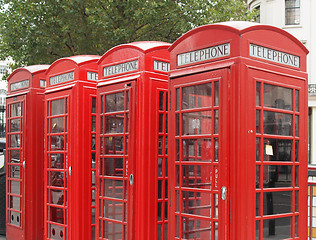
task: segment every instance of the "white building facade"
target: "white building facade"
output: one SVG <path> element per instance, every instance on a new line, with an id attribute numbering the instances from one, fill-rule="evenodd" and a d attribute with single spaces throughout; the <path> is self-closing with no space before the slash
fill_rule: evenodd
<path id="1" fill-rule="evenodd" d="M 290 33 L 302 42 L 310 52 L 309 53 L 307 59 L 307 70 L 309 77 L 309 95 L 308 99 L 309 113 L 309 162 L 312 164 L 316 164 L 316 24 L 316 16 L 315 12 L 316 8 L 316 0 L 246 0 L 250 10 L 251 9 L 258 9 L 258 14 L 257 21 L 263 24 L 273 25 L 274 26 L 282 29 Z"/>

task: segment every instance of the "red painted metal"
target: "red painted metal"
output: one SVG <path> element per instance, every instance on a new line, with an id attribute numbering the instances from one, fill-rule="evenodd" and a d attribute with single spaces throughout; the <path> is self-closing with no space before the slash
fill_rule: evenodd
<path id="1" fill-rule="evenodd" d="M 44 128 L 43 113 L 44 107 L 43 102 L 45 82 L 45 72 L 49 65 L 35 65 L 16 69 L 8 78 L 7 111 L 7 125 L 6 129 L 7 137 L 7 175 L 6 177 L 7 203 L 6 220 L 7 218 L 6 237 L 8 240 L 43 239 L 43 221 L 44 217 L 43 194 L 43 134 Z"/>
<path id="2" fill-rule="evenodd" d="M 238 240 L 269 239 L 307 239 L 307 86 L 306 61 L 307 49 L 296 39 L 288 33 L 275 27 L 243 22 L 228 22 L 199 27 L 183 35 L 169 48 L 171 65 L 169 89 L 171 98 L 171 109 L 169 115 L 169 192 L 169 239 L 234 239 Z"/>
<path id="3" fill-rule="evenodd" d="M 45 92 L 45 182 L 45 192 L 44 197 L 45 205 L 44 238 L 47 239 L 89 240 L 94 238 L 95 225 L 93 216 L 95 211 L 93 193 L 95 191 L 94 178 L 94 172 L 95 152 L 94 148 L 95 138 L 95 105 L 97 70 L 97 63 L 99 56 L 88 56 L 78 56 L 63 58 L 56 61 L 48 68 L 46 77 L 47 85 Z"/>
<path id="4" fill-rule="evenodd" d="M 168 180 L 167 169 L 168 165 L 167 160 L 167 96 L 169 61 L 168 44 L 161 42 L 136 42 L 117 46 L 106 52 L 98 62 L 100 80 L 97 87 L 97 137 L 97 162 L 96 227 L 97 239 L 166 239 L 167 233 L 167 209 L 168 193 L 167 188 Z"/>

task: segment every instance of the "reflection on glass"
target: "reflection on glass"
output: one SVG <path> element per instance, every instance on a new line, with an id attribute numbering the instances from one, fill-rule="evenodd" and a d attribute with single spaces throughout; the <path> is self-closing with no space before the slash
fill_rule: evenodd
<path id="1" fill-rule="evenodd" d="M 259 240 L 260 232 L 260 221 L 256 221 L 256 240 Z"/>
<path id="2" fill-rule="evenodd" d="M 20 210 L 20 197 L 18 197 L 10 196 L 10 207 L 11 209 Z"/>
<path id="3" fill-rule="evenodd" d="M 122 155 L 124 150 L 124 138 L 123 136 L 120 136 L 116 137 L 106 137 L 104 138 L 105 144 L 105 154 L 117 154 Z"/>
<path id="4" fill-rule="evenodd" d="M 212 161 L 211 149 L 212 145 L 211 139 L 184 139 L 182 140 L 183 150 L 183 157 L 182 161 L 204 161 L 208 162 Z"/>
<path id="5" fill-rule="evenodd" d="M 62 135 L 57 135 L 49 137 L 51 138 L 51 150 L 64 150 L 64 136 Z"/>
<path id="6" fill-rule="evenodd" d="M 260 198 L 261 194 L 260 193 L 256 193 L 256 216 L 260 216 L 261 214 L 260 215 L 261 200 Z"/>
<path id="7" fill-rule="evenodd" d="M 59 205 L 64 205 L 64 192 L 65 191 L 61 190 L 50 189 L 51 201 L 52 204 Z"/>
<path id="8" fill-rule="evenodd" d="M 52 207 L 50 207 L 50 221 L 57 223 L 64 224 L 64 217 L 65 219 L 64 210 L 62 208 Z"/>
<path id="9" fill-rule="evenodd" d="M 123 158 L 104 158 L 104 167 L 105 175 L 108 176 L 123 176 Z"/>
<path id="10" fill-rule="evenodd" d="M 291 162 L 292 160 L 292 140 L 266 138 L 264 140 L 264 161 L 284 161 Z"/>
<path id="11" fill-rule="evenodd" d="M 64 187 L 64 172 L 51 171 L 50 176 L 50 186 L 63 187 Z"/>
<path id="12" fill-rule="evenodd" d="M 199 112 L 182 113 L 183 118 L 182 127 L 183 128 L 182 133 L 184 135 L 193 135 L 206 134 L 210 134 L 211 132 L 211 111 L 203 111 Z"/>
<path id="13" fill-rule="evenodd" d="M 164 114 L 159 114 L 159 132 L 162 133 L 163 131 L 163 126 L 164 118 Z"/>
<path id="14" fill-rule="evenodd" d="M 295 212 L 298 212 L 299 210 L 299 203 L 298 199 L 299 195 L 299 191 L 295 191 Z"/>
<path id="15" fill-rule="evenodd" d="M 105 116 L 105 133 L 123 133 L 124 131 L 124 114 L 117 114 L 119 115 L 115 115 Z"/>
<path id="16" fill-rule="evenodd" d="M 211 217 L 212 207 L 210 206 L 214 205 L 211 202 L 211 194 L 209 193 L 200 192 L 182 191 L 183 201 L 182 208 L 182 213 L 190 214 L 194 215 L 198 215 L 207 217 Z M 196 207 L 191 207 L 194 206 Z"/>
<path id="17" fill-rule="evenodd" d="M 180 128 L 180 125 L 179 114 L 176 114 L 176 127 L 175 125 L 176 129 L 176 136 L 179 136 L 180 129 L 179 131 Z"/>
<path id="18" fill-rule="evenodd" d="M 211 166 L 207 165 L 202 165 L 204 166 L 198 165 L 183 165 L 182 168 L 182 186 L 184 187 L 197 188 L 206 189 L 210 189 L 211 187 L 211 177 L 210 173 L 212 169 Z"/>
<path id="19" fill-rule="evenodd" d="M 267 107 L 282 109 L 287 110 L 293 110 L 292 105 L 292 89 L 282 87 L 268 84 L 264 84 L 264 106 Z"/>
<path id="20" fill-rule="evenodd" d="M 299 112 L 299 90 L 295 90 L 295 111 L 298 112 Z"/>
<path id="21" fill-rule="evenodd" d="M 260 174 L 261 176 L 260 170 L 261 166 L 259 165 L 257 165 L 256 168 L 256 188 L 259 188 L 260 186 Z"/>
<path id="22" fill-rule="evenodd" d="M 299 154 L 299 141 L 295 141 L 295 162 L 298 162 L 299 160 L 298 156 Z"/>
<path id="23" fill-rule="evenodd" d="M 182 217 L 182 223 L 183 227 L 182 236 L 183 239 L 209 239 L 211 234 L 211 230 L 213 229 L 211 221 L 203 220 L 195 218 L 187 217 Z M 215 228 L 218 228 L 217 223 L 214 223 L 214 232 L 216 232 Z"/>
<path id="24" fill-rule="evenodd" d="M 298 187 L 299 185 L 299 166 L 295 166 L 295 187 Z"/>
<path id="25" fill-rule="evenodd" d="M 109 112 L 124 111 L 124 92 L 119 92 L 117 93 L 116 93 L 105 95 L 105 112 Z"/>
<path id="26" fill-rule="evenodd" d="M 96 113 L 96 97 L 92 97 L 92 113 Z"/>
<path id="27" fill-rule="evenodd" d="M 292 166 L 280 165 L 269 165 L 267 166 L 263 166 L 263 187 L 266 188 L 273 188 L 288 187 L 292 187 Z"/>
<path id="28" fill-rule="evenodd" d="M 21 175 L 20 174 L 20 166 L 11 166 L 10 169 L 11 169 L 10 172 L 10 176 L 11 178 L 20 179 Z"/>
<path id="29" fill-rule="evenodd" d="M 51 168 L 62 169 L 64 169 L 64 154 L 51 154 Z"/>
<path id="30" fill-rule="evenodd" d="M 20 150 L 10 150 L 11 161 L 9 162 L 14 163 L 19 163 L 20 161 Z"/>
<path id="31" fill-rule="evenodd" d="M 12 134 L 10 138 L 11 142 L 10 140 L 11 146 L 9 147 L 16 148 L 20 148 L 21 144 L 20 134 L 13 134 L 13 136 Z"/>
<path id="32" fill-rule="evenodd" d="M 19 102 L 20 103 L 15 103 L 10 105 L 11 107 L 11 116 L 9 117 L 16 117 L 21 116 L 21 111 L 22 113 L 21 108 L 21 103 Z"/>
<path id="33" fill-rule="evenodd" d="M 204 84 L 197 85 L 186 87 L 185 86 L 182 90 L 182 109 L 190 109 L 195 108 L 208 107 L 212 106 L 212 83 L 206 83 Z"/>
<path id="34" fill-rule="evenodd" d="M 176 110 L 179 110 L 180 108 L 180 88 L 177 88 L 176 91 Z"/>
<path id="35" fill-rule="evenodd" d="M 121 223 L 117 223 L 111 222 L 103 221 L 103 238 L 108 239 L 123 239 L 122 232 L 123 234 L 123 225 Z M 126 239 L 125 237 L 124 239 Z"/>
<path id="36" fill-rule="evenodd" d="M 10 128 L 11 132 L 17 132 L 21 131 L 21 119 L 13 119 L 11 120 L 10 121 Z"/>
<path id="37" fill-rule="evenodd" d="M 260 151 L 261 149 L 260 138 L 256 138 L 256 161 L 261 161 L 261 156 Z"/>
<path id="38" fill-rule="evenodd" d="M 96 130 L 96 116 L 92 116 L 91 129 L 92 132 L 95 132 Z"/>
<path id="39" fill-rule="evenodd" d="M 14 181 L 10 180 L 9 183 L 10 181 L 10 193 L 20 195 L 20 182 L 18 181 Z"/>
<path id="40" fill-rule="evenodd" d="M 279 113 L 267 111 L 264 111 L 264 116 L 263 123 L 264 133 L 266 134 L 270 134 L 287 136 L 291 136 L 292 134 L 292 115 L 290 114 Z"/>
<path id="41" fill-rule="evenodd" d="M 164 92 L 163 91 L 159 91 L 159 110 L 162 110 L 160 111 L 164 110 Z"/>
<path id="42" fill-rule="evenodd" d="M 115 201 L 108 200 L 104 199 L 106 200 L 103 200 L 103 206 L 104 216 L 107 218 L 122 221 L 123 219 L 123 203 Z"/>
<path id="43" fill-rule="evenodd" d="M 290 217 L 287 217 L 283 218 L 279 218 L 267 220 L 263 220 L 263 239 L 267 240 L 284 239 L 290 239 L 291 237 L 291 226 L 292 218 Z"/>
<path id="44" fill-rule="evenodd" d="M 298 137 L 299 135 L 299 117 L 297 114 L 295 117 L 295 136 Z"/>
<path id="45" fill-rule="evenodd" d="M 261 106 L 261 84 L 262 83 L 258 82 L 256 84 L 256 106 Z"/>
<path id="46" fill-rule="evenodd" d="M 52 118 L 51 121 L 51 133 L 55 133 L 64 132 L 65 127 L 64 125 L 65 121 L 64 123 L 64 117 L 58 117 L 56 118 Z"/>
<path id="47" fill-rule="evenodd" d="M 65 99 L 63 98 L 64 99 L 60 99 L 51 101 L 51 116 L 63 114 L 65 113 Z"/>
<path id="48" fill-rule="evenodd" d="M 260 110 L 256 110 L 256 133 L 260 133 L 260 119 L 261 121 L 260 115 L 261 111 Z"/>
<path id="49" fill-rule="evenodd" d="M 215 87 L 215 101 L 214 106 L 219 106 L 219 82 L 217 81 L 214 83 Z"/>
<path id="50" fill-rule="evenodd" d="M 104 196 L 107 197 L 122 199 L 123 199 L 123 182 L 122 180 L 104 179 L 104 186 L 103 184 L 104 190 Z"/>
<path id="51" fill-rule="evenodd" d="M 291 213 L 292 211 L 292 192 L 290 191 L 279 191 L 277 192 L 263 192 L 263 215 L 273 215 L 278 214 Z"/>
<path id="52" fill-rule="evenodd" d="M 219 110 L 214 110 L 215 117 L 214 120 L 214 133 L 217 134 L 218 134 L 219 128 Z"/>

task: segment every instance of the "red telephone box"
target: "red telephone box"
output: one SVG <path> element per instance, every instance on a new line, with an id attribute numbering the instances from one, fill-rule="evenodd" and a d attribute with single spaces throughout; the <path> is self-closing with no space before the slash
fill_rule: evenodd
<path id="1" fill-rule="evenodd" d="M 43 221 L 44 217 L 43 194 L 43 171 L 44 159 L 43 142 L 44 122 L 43 118 L 44 104 L 45 74 L 48 65 L 35 65 L 16 69 L 8 78 L 7 111 L 6 141 L 7 145 L 7 162 L 6 167 L 7 171 L 6 180 L 7 197 L 6 226 L 6 238 L 9 240 L 24 240 L 43 239 Z"/>
<path id="2" fill-rule="evenodd" d="M 97 117 L 97 144 L 97 219 L 97 227 L 98 239 L 135 239 L 139 240 L 156 239 L 166 239 L 167 233 L 168 182 L 167 143 L 167 113 L 168 103 L 167 98 L 168 85 L 169 55 L 168 48 L 171 44 L 160 42 L 136 42 L 117 46 L 106 52 L 98 62 L 100 80 L 97 87 L 97 100 L 98 104 Z"/>
<path id="3" fill-rule="evenodd" d="M 222 240 L 307 239 L 307 89 L 306 58 L 308 51 L 301 43 L 287 32 L 274 27 L 244 22 L 228 22 L 199 27 L 180 37 L 170 48 L 170 83 L 171 109 L 169 115 L 170 126 L 169 137 L 169 182 L 170 191 L 169 202 L 171 206 L 169 212 L 169 239 L 217 239 Z"/>
<path id="4" fill-rule="evenodd" d="M 94 56 L 86 55 L 84 56 L 76 56 L 59 59 L 52 64 L 47 71 L 47 87 L 45 93 L 45 213 L 45 222 L 44 227 L 45 239 L 52 239 L 85 240 L 94 239 L 95 225 L 94 219 L 95 211 L 95 176 L 94 172 L 95 168 L 95 138 L 96 80 L 98 79 L 97 68 L 97 61 L 100 56 Z"/>

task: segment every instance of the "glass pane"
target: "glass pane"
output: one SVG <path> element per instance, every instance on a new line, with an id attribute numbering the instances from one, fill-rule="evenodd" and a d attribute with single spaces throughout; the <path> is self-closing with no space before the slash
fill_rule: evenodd
<path id="1" fill-rule="evenodd" d="M 184 113 L 182 114 L 183 118 L 182 128 L 183 128 L 182 134 L 185 135 L 192 135 L 207 134 L 211 134 L 211 111 L 200 111 L 202 112 L 198 112 Z"/>
<path id="2" fill-rule="evenodd" d="M 256 221 L 256 240 L 259 240 L 260 232 L 260 221 Z"/>
<path id="3" fill-rule="evenodd" d="M 18 197 L 10 196 L 10 207 L 11 209 L 20 210 L 20 197 Z"/>
<path id="4" fill-rule="evenodd" d="M 292 166 L 280 165 L 270 165 L 266 166 L 267 165 L 263 166 L 263 187 L 266 188 L 275 188 L 288 187 L 292 187 Z"/>
<path id="5" fill-rule="evenodd" d="M 260 211 L 261 203 L 261 199 L 260 198 L 261 194 L 260 193 L 256 193 L 256 216 L 260 216 L 261 215 Z"/>
<path id="6" fill-rule="evenodd" d="M 91 127 L 92 132 L 95 132 L 96 130 L 96 116 L 92 116 Z"/>
<path id="7" fill-rule="evenodd" d="M 14 117 L 21 116 L 21 104 L 20 102 L 18 103 L 11 104 L 11 116 L 9 117 Z"/>
<path id="8" fill-rule="evenodd" d="M 9 183 L 10 181 L 10 193 L 20 195 L 20 182 L 18 181 L 14 181 L 10 180 Z"/>
<path id="9" fill-rule="evenodd" d="M 299 137 L 299 117 L 297 114 L 295 117 L 295 136 L 298 137 Z"/>
<path id="10" fill-rule="evenodd" d="M 180 108 L 180 88 L 177 88 L 176 91 L 176 110 L 179 110 Z"/>
<path id="11" fill-rule="evenodd" d="M 10 128 L 11 132 L 17 132 L 21 131 L 21 119 L 13 119 L 11 120 L 10 121 Z"/>
<path id="12" fill-rule="evenodd" d="M 64 219 L 65 215 L 64 214 L 64 210 L 62 208 L 50 207 L 50 221 L 62 224 L 64 224 Z M 57 225 L 56 227 L 58 227 Z"/>
<path id="13" fill-rule="evenodd" d="M 196 192 L 182 191 L 183 196 L 182 213 L 203 216 L 207 217 L 211 217 L 211 214 L 213 205 L 211 199 L 211 195 L 210 193 Z"/>
<path id="14" fill-rule="evenodd" d="M 115 201 L 107 200 L 103 200 L 103 206 L 104 216 L 107 218 L 113 219 L 121 221 L 123 220 L 123 204 L 124 203 Z"/>
<path id="15" fill-rule="evenodd" d="M 256 106 L 261 106 L 261 84 L 262 83 L 258 82 L 256 84 Z"/>
<path id="16" fill-rule="evenodd" d="M 298 112 L 299 112 L 299 90 L 295 90 L 295 111 Z"/>
<path id="17" fill-rule="evenodd" d="M 100 102 L 101 108 L 101 113 L 103 113 L 104 105 L 104 97 L 102 94 L 101 99 L 101 104 Z"/>
<path id="18" fill-rule="evenodd" d="M 182 165 L 182 186 L 185 187 L 195 188 L 204 189 L 210 189 L 211 187 L 211 181 L 212 181 L 210 172 L 212 171 L 212 167 L 209 165 Z"/>
<path id="19" fill-rule="evenodd" d="M 64 117 L 58 117 L 56 118 L 52 118 L 51 121 L 51 133 L 55 133 L 64 132 L 65 127 L 64 125 L 65 121 L 64 123 Z"/>
<path id="20" fill-rule="evenodd" d="M 59 100 L 55 100 L 51 101 L 51 116 L 63 114 L 65 113 L 65 99 L 57 99 Z"/>
<path id="21" fill-rule="evenodd" d="M 183 224 L 182 230 L 183 228 L 182 238 L 185 239 L 211 239 L 211 232 L 212 226 L 211 228 L 212 222 L 210 221 L 204 220 L 188 217 L 182 217 L 182 226 Z"/>
<path id="22" fill-rule="evenodd" d="M 256 161 L 261 161 L 261 156 L 260 151 L 261 153 L 260 149 L 261 150 L 260 138 L 256 138 Z"/>
<path id="23" fill-rule="evenodd" d="M 51 150 L 64 150 L 64 136 L 62 135 L 57 135 L 49 137 L 51 138 Z"/>
<path id="24" fill-rule="evenodd" d="M 163 122 L 164 124 L 164 114 L 159 114 L 159 133 L 163 133 L 164 131 L 163 126 L 164 128 Z"/>
<path id="25" fill-rule="evenodd" d="M 267 107 L 282 109 L 289 110 L 293 110 L 292 103 L 292 89 L 282 87 L 268 84 L 264 84 L 264 106 Z"/>
<path id="26" fill-rule="evenodd" d="M 219 110 L 214 110 L 215 117 L 214 120 L 214 126 L 215 124 L 214 129 L 214 133 L 217 134 L 218 134 L 219 128 Z"/>
<path id="27" fill-rule="evenodd" d="M 96 97 L 92 97 L 92 113 L 96 113 Z"/>
<path id="28" fill-rule="evenodd" d="M 62 190 L 57 190 L 51 189 L 50 191 L 51 201 L 50 203 L 57 205 L 64 205 L 64 191 Z"/>
<path id="29" fill-rule="evenodd" d="M 104 186 L 103 184 L 104 190 L 104 196 L 107 197 L 122 199 L 123 199 L 123 182 L 124 181 L 120 180 L 104 179 Z"/>
<path id="30" fill-rule="evenodd" d="M 64 169 L 64 154 L 51 154 L 51 168 L 62 169 Z"/>
<path id="31" fill-rule="evenodd" d="M 264 161 L 284 161 L 291 162 L 292 160 L 292 154 L 291 156 L 292 150 L 292 141 L 290 140 L 276 139 L 266 139 L 268 138 L 264 139 Z"/>
<path id="32" fill-rule="evenodd" d="M 263 220 L 263 239 L 268 240 L 282 239 L 286 239 L 291 238 L 291 223 L 292 218 L 291 217 L 288 217 L 284 218 L 279 218 L 267 220 Z"/>
<path id="33" fill-rule="evenodd" d="M 299 157 L 299 141 L 295 141 L 295 162 L 298 162 L 299 160 L 298 155 Z"/>
<path id="34" fill-rule="evenodd" d="M 64 187 L 64 172 L 59 172 L 51 171 L 50 174 L 50 186 L 63 187 Z"/>
<path id="35" fill-rule="evenodd" d="M 256 167 L 256 188 L 260 188 L 261 186 L 260 187 L 261 178 L 260 180 L 261 172 L 261 167 L 262 166 L 258 165 Z"/>
<path id="36" fill-rule="evenodd" d="M 10 147 L 14 148 L 18 148 L 22 145 L 21 144 L 20 134 L 13 134 L 12 136 L 11 134 L 10 140 L 11 138 L 10 144 L 11 142 L 11 146 Z"/>
<path id="37" fill-rule="evenodd" d="M 10 162 L 13 163 L 19 163 L 20 161 L 20 150 L 10 150 L 11 160 Z"/>
<path id="38" fill-rule="evenodd" d="M 163 91 L 159 91 L 159 110 L 162 110 L 160 111 L 164 110 L 164 92 Z"/>
<path id="39" fill-rule="evenodd" d="M 120 92 L 118 93 L 117 93 L 105 95 L 105 112 L 109 112 L 124 111 L 124 92 Z"/>
<path id="40" fill-rule="evenodd" d="M 215 88 L 215 101 L 214 106 L 219 106 L 219 83 L 217 80 L 214 84 Z"/>
<path id="41" fill-rule="evenodd" d="M 256 133 L 260 133 L 260 129 L 261 125 L 260 126 L 261 119 L 260 115 L 261 111 L 259 110 L 257 110 L 256 113 Z"/>
<path id="42" fill-rule="evenodd" d="M 264 133 L 267 134 L 290 136 L 292 135 L 292 115 L 290 114 L 278 113 L 276 112 L 264 111 L 264 116 L 263 123 Z"/>
<path id="43" fill-rule="evenodd" d="M 20 171 L 20 166 L 12 166 L 11 165 L 10 170 L 11 168 L 10 175 L 11 178 L 20 179 L 21 176 Z"/>
<path id="44" fill-rule="evenodd" d="M 208 83 L 204 84 L 196 85 L 188 87 L 184 87 L 182 90 L 182 109 L 188 109 L 206 107 L 211 107 L 212 105 L 212 83 Z"/>
<path id="45" fill-rule="evenodd" d="M 290 191 L 286 191 L 284 192 L 263 192 L 263 215 L 273 215 L 278 214 L 291 213 L 292 211 L 292 192 Z"/>
<path id="46" fill-rule="evenodd" d="M 110 154 L 123 155 L 124 151 L 124 137 L 122 136 L 118 137 L 106 137 L 104 138 L 105 144 L 105 154 Z"/>
<path id="47" fill-rule="evenodd" d="M 107 221 L 103 221 L 103 238 L 108 239 L 123 239 L 122 232 L 123 234 L 123 228 L 122 224 L 115 223 Z"/>
<path id="48" fill-rule="evenodd" d="M 211 139 L 184 139 L 183 141 L 182 139 L 183 151 L 183 157 L 182 161 L 208 161 L 206 162 L 212 161 L 212 157 L 211 150 L 212 144 Z"/>
<path id="49" fill-rule="evenodd" d="M 117 114 L 119 115 L 115 115 L 105 116 L 105 133 L 123 133 L 124 131 L 124 114 Z"/>
<path id="50" fill-rule="evenodd" d="M 109 176 L 123 176 L 123 158 L 104 158 L 104 171 L 105 171 L 104 175 Z"/>

